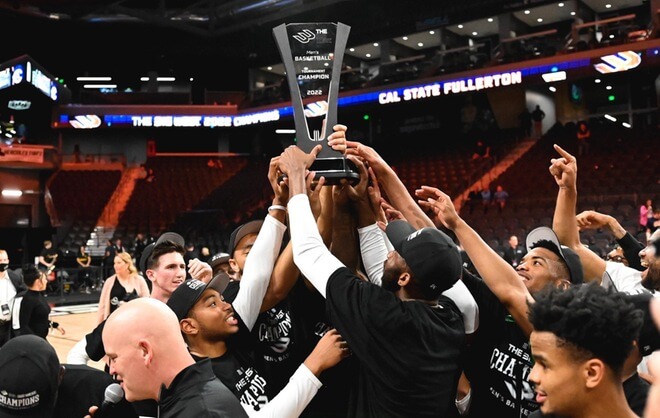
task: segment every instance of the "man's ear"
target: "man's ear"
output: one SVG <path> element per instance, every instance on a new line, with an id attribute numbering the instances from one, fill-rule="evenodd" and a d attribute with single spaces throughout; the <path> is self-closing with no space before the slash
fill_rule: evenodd
<path id="1" fill-rule="evenodd" d="M 180 321 L 180 328 L 183 333 L 189 335 L 196 335 L 199 331 L 199 329 L 198 324 L 196 320 L 192 318 L 185 318 Z"/>
<path id="2" fill-rule="evenodd" d="M 408 272 L 402 272 L 399 277 L 397 281 L 397 283 L 400 287 L 404 287 L 410 283 L 411 277 L 410 273 Z"/>
<path id="3" fill-rule="evenodd" d="M 228 260 L 230 268 L 236 273 L 240 272 L 240 269 L 235 259 L 231 258 Z"/>
<path id="4" fill-rule="evenodd" d="M 146 273 L 147 278 L 152 282 L 155 282 L 154 273 L 155 272 L 151 269 L 147 269 L 145 273 Z"/>
<path id="5" fill-rule="evenodd" d="M 140 351 L 141 356 L 145 365 L 148 366 L 152 362 L 153 358 L 153 349 L 152 345 L 150 341 L 146 339 L 140 339 L 137 344 Z"/>
<path id="6" fill-rule="evenodd" d="M 583 368 L 584 372 L 583 371 L 586 386 L 591 389 L 599 385 L 602 380 L 607 378 L 605 377 L 606 371 L 606 367 L 603 361 L 599 359 L 594 358 L 586 361 Z"/>

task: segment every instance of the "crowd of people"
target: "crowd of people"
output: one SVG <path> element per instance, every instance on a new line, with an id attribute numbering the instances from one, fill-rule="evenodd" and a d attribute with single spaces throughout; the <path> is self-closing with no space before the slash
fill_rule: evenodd
<path id="1" fill-rule="evenodd" d="M 370 146 L 346 139 L 346 126 L 336 125 L 326 144 L 343 155 L 359 170 L 359 181 L 328 184 L 309 169 L 323 145 L 306 152 L 294 144 L 272 159 L 267 174 L 274 194 L 266 215 L 238 226 L 231 234 L 227 252 L 205 257 L 175 232 L 166 232 L 142 247 L 135 258 L 115 241 L 113 271 L 103 285 L 96 327 L 75 345 L 62 365 L 43 334 L 50 326 L 66 332 L 48 319 L 49 310 L 32 308 L 41 326 L 29 325 L 23 311 L 28 305 L 39 305 L 47 269 L 25 268 L 21 277 L 8 271 L 6 252 L 0 251 L 0 394 L 0 416 L 79 417 L 488 417 L 655 417 L 660 415 L 660 361 L 651 355 L 660 345 L 660 257 L 660 230 L 641 243 L 610 215 L 592 211 L 577 214 L 577 158 L 556 145 L 548 173 L 558 186 L 553 225 L 539 225 L 525 237 L 511 236 L 503 255 L 492 249 L 458 213 L 450 196 L 432 185 L 420 185 L 412 197 L 394 169 Z M 580 241 L 580 231 L 596 228 L 609 231 L 621 248 L 618 258 L 602 259 Z M 104 361 L 105 371 L 87 366 L 89 360 Z"/>

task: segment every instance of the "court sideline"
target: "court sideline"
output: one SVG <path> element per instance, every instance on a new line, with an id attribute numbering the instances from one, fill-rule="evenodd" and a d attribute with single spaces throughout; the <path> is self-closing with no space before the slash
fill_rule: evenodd
<path id="1" fill-rule="evenodd" d="M 89 304 L 53 307 L 50 315 L 50 319 L 60 323 L 67 333 L 63 336 L 59 331 L 52 329 L 47 337 L 47 339 L 55 348 L 61 363 L 66 363 L 66 359 L 70 349 L 88 333 L 96 327 L 96 323 L 98 303 Z M 104 361 L 95 362 L 90 361 L 88 365 L 104 370 Z"/>

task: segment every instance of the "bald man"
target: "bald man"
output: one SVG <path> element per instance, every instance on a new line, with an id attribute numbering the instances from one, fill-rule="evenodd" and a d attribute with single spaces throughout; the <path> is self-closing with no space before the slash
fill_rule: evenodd
<path id="1" fill-rule="evenodd" d="M 103 343 L 110 362 L 110 374 L 115 375 L 125 392 L 126 399 L 131 402 L 152 398 L 158 402 L 159 418 L 188 417 L 248 417 L 237 399 L 229 390 L 213 373 L 209 359 L 196 363 L 188 351 L 180 331 L 176 315 L 164 302 L 151 298 L 137 298 L 119 307 L 107 320 L 102 335 Z"/>

